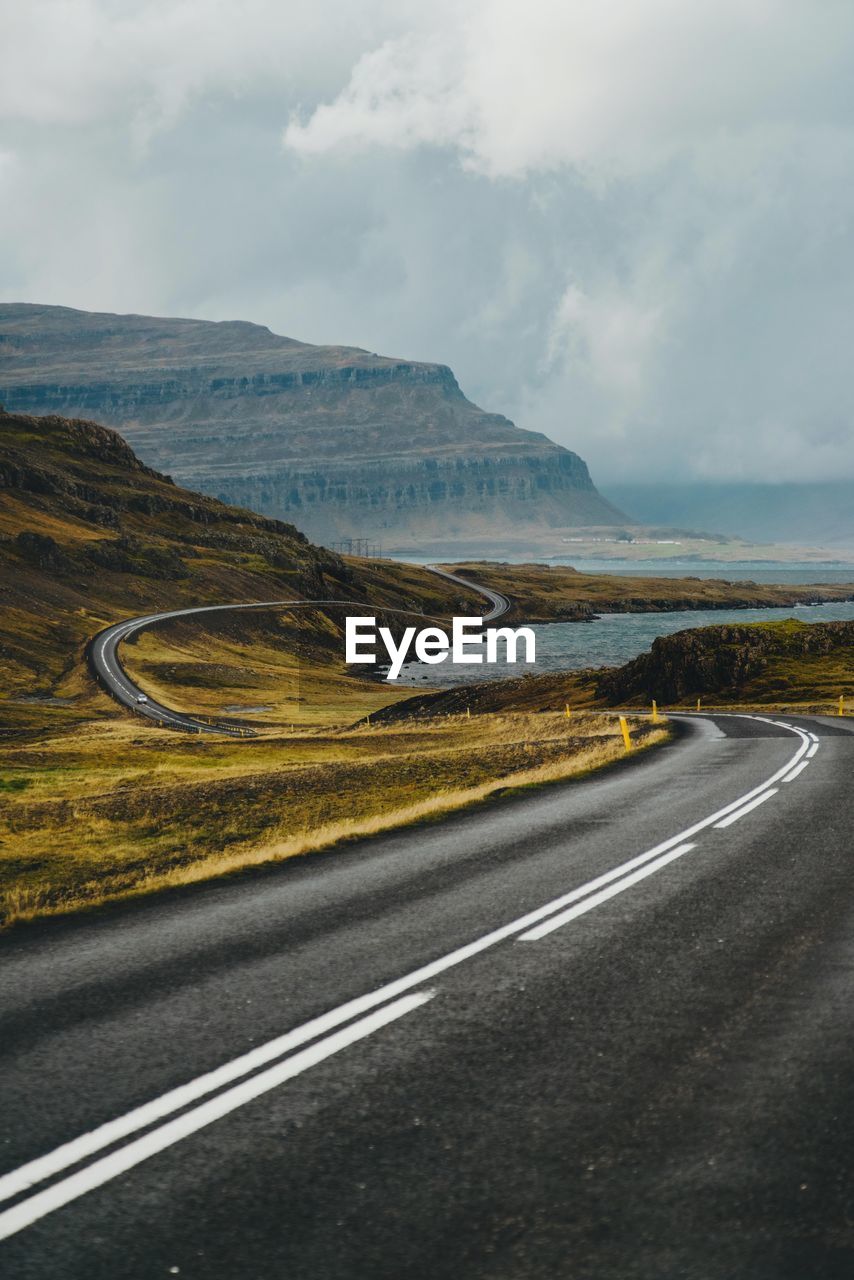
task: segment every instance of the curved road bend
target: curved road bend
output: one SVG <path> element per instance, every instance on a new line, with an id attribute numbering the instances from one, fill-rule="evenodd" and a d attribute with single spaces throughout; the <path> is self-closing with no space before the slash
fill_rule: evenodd
<path id="1" fill-rule="evenodd" d="M 454 583 L 475 591 L 489 600 L 492 606 L 490 610 L 482 616 L 482 622 L 488 623 L 496 620 L 509 610 L 511 602 L 507 596 L 483 585 L 469 579 L 461 577 L 435 565 L 423 565 L 429 571 Z"/>
<path id="2" fill-rule="evenodd" d="M 224 723 L 211 724 L 194 716 L 179 712 L 149 697 L 130 677 L 119 659 L 119 645 L 126 639 L 153 625 L 164 621 L 218 612 L 275 608 L 314 607 L 326 605 L 346 605 L 357 607 L 359 602 L 327 599 L 323 600 L 284 600 L 195 607 L 145 615 L 117 623 L 96 635 L 89 646 L 88 657 L 91 668 L 105 689 L 122 705 L 163 726 L 193 732 L 216 733 L 239 737 L 253 731 Z M 482 621 L 488 622 L 502 615 L 509 607 L 509 601 L 503 595 L 433 566 L 420 566 L 431 572 L 484 596 L 492 606 Z"/>
<path id="3" fill-rule="evenodd" d="M 458 1278 L 606 1280 L 850 1280 L 854 1267 L 852 976 L 854 972 L 853 724 L 847 720 L 712 716 L 681 720 L 682 740 L 580 783 L 556 785 L 331 852 L 102 913 L 9 934 L 0 941 L 2 1152 L 0 1269 L 8 1280 L 140 1278 L 375 1280 Z"/>

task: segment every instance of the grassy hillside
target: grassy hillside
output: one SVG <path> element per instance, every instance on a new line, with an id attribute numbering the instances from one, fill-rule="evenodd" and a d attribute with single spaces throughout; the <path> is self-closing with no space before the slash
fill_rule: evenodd
<path id="1" fill-rule="evenodd" d="M 477 598 L 420 569 L 383 562 L 349 562 L 309 543 L 293 526 L 240 510 L 175 486 L 170 479 L 142 465 L 117 434 L 90 422 L 0 414 L 0 695 L 87 696 L 93 693 L 80 662 L 87 639 L 109 622 L 143 612 L 196 604 L 276 599 L 333 597 L 448 616 L 456 610 L 477 610 Z M 310 618 L 291 628 L 301 637 L 309 633 Z M 264 625 L 257 621 L 236 626 L 235 634 Z M 328 645 L 319 644 L 318 653 L 332 661 Z M 282 645 L 282 627 L 275 623 L 274 639 Z M 313 619 L 320 634 L 331 624 Z"/>
<path id="2" fill-rule="evenodd" d="M 624 749 L 615 717 L 585 714 L 570 723 L 563 717 L 512 712 L 488 717 L 443 716 L 426 725 L 410 723 L 381 728 L 365 724 L 347 730 L 309 730 L 245 740 L 189 737 L 125 721 L 32 724 L 12 741 L 0 740 L 0 925 L 189 883 L 291 857 L 463 807 L 510 788 L 573 777 L 623 757 Z M 633 721 L 637 746 L 651 746 L 666 739 L 666 731 Z"/>

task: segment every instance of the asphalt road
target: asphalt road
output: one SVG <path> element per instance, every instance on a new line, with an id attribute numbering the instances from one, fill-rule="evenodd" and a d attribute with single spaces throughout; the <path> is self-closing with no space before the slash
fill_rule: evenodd
<path id="1" fill-rule="evenodd" d="M 491 605 L 490 610 L 482 616 L 482 623 L 489 623 L 496 620 L 510 609 L 510 601 L 508 597 L 484 585 L 432 565 L 433 566 L 422 566 L 431 572 L 454 583 L 468 588 L 477 592 L 488 600 Z"/>
<path id="2" fill-rule="evenodd" d="M 853 725 L 842 719 L 772 720 L 717 716 L 682 720 L 682 740 L 590 779 L 510 797 L 432 824 L 86 918 L 14 932 L 0 941 L 2 1151 L 0 1271 L 7 1280 L 182 1276 L 364 1280 L 567 1277 L 579 1280 L 847 1280 L 854 1274 L 852 978 L 854 972 Z"/>
<path id="3" fill-rule="evenodd" d="M 88 648 L 88 659 L 91 670 L 107 692 L 125 707 L 163 727 L 195 733 L 224 734 L 235 737 L 252 736 L 253 732 L 250 728 L 223 721 L 213 721 L 178 711 L 155 699 L 131 678 L 121 662 L 119 648 L 122 642 L 138 635 L 141 631 L 165 621 L 223 612 L 342 605 L 358 609 L 358 602 L 326 599 L 322 600 L 284 600 L 194 607 L 144 615 L 122 621 L 107 628 L 94 637 Z M 508 599 L 501 594 L 433 566 L 421 566 L 430 572 L 478 593 L 489 602 L 490 608 L 482 618 L 483 623 L 494 621 L 510 608 Z"/>

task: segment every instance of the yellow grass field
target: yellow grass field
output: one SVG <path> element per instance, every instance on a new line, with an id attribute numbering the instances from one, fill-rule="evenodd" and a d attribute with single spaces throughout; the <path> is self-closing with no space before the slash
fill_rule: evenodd
<path id="1" fill-rule="evenodd" d="M 0 742 L 0 910 L 4 924 L 76 910 L 112 900 L 184 884 L 329 847 L 348 839 L 423 820 L 485 799 L 500 790 L 580 776 L 625 755 L 616 717 L 601 714 L 517 713 L 446 717 L 379 728 L 363 724 L 344 729 L 306 727 L 287 734 L 274 730 L 250 740 L 184 736 L 117 717 L 83 720 L 72 714 L 56 717 L 28 709 L 14 740 Z M 637 750 L 667 740 L 668 730 L 636 718 L 631 725 Z"/>

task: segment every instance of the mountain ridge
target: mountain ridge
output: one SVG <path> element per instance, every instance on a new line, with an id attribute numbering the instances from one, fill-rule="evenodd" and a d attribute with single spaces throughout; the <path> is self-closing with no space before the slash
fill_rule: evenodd
<path id="1" fill-rule="evenodd" d="M 16 412 L 94 417 L 123 434 L 143 461 L 214 497 L 295 523 L 317 542 L 362 535 L 375 539 L 487 536 L 517 524 L 542 530 L 625 522 L 625 516 L 598 493 L 583 459 L 539 433 L 520 428 L 501 414 L 488 413 L 467 400 L 449 366 L 377 355 L 361 348 L 309 345 L 245 321 L 205 321 L 77 311 L 71 308 L 0 303 L 0 400 Z"/>

